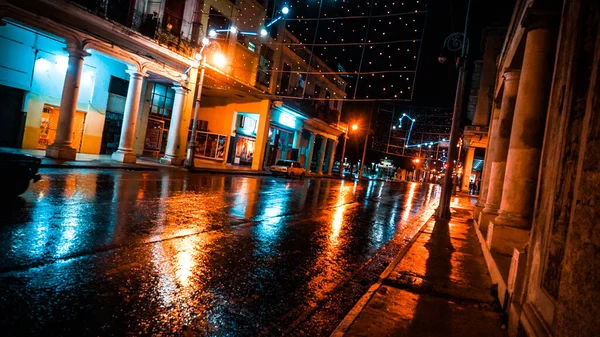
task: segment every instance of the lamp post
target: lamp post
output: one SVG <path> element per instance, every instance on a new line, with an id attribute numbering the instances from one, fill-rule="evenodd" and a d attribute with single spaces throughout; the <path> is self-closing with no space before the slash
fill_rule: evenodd
<path id="1" fill-rule="evenodd" d="M 188 169 L 193 169 L 195 166 L 194 162 L 196 143 L 196 138 L 198 115 L 201 102 L 202 91 L 207 61 L 206 48 L 210 46 L 215 46 L 220 49 L 218 43 L 211 43 L 207 37 L 202 40 L 202 47 L 199 53 L 200 69 L 197 75 L 196 88 L 196 95 L 192 126 L 192 130 L 187 149 L 185 162 L 184 163 L 184 167 Z"/>
<path id="2" fill-rule="evenodd" d="M 343 136 L 344 140 L 344 144 L 343 146 L 341 155 L 340 160 L 340 170 L 339 175 L 342 179 L 343 177 L 343 172 L 345 168 L 345 152 L 348 139 L 348 129 L 346 129 L 346 131 Z"/>
<path id="3" fill-rule="evenodd" d="M 447 221 L 451 219 L 450 205 L 450 201 L 452 194 L 452 175 L 454 167 L 454 160 L 456 160 L 457 144 L 459 134 L 461 111 L 463 106 L 463 102 L 466 73 L 466 59 L 468 52 L 468 46 L 467 31 L 468 27 L 471 1 L 469 0 L 467 6 L 464 33 L 454 33 L 447 37 L 443 46 L 451 51 L 456 51 L 461 50 L 461 55 L 457 63 L 459 73 L 455 98 L 453 115 L 450 138 L 450 144 L 448 152 L 447 168 L 442 187 L 439 204 L 435 216 L 436 220 Z M 439 60 L 443 63 L 442 59 L 446 60 L 441 56 Z"/>

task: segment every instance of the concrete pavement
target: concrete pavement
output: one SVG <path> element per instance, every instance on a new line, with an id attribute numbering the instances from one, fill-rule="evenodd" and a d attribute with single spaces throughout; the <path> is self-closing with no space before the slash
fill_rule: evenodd
<path id="1" fill-rule="evenodd" d="M 413 239 L 413 243 L 404 250 L 380 277 L 380 281 L 371 288 L 355 306 L 333 333 L 331 337 L 387 336 L 506 336 L 505 326 L 501 318 L 501 312 L 493 294 L 494 288 L 486 266 L 470 215 L 473 207 L 473 200 L 465 196 L 452 198 L 452 220 L 447 224 L 435 222 L 433 218 L 427 222 L 420 233 Z"/>

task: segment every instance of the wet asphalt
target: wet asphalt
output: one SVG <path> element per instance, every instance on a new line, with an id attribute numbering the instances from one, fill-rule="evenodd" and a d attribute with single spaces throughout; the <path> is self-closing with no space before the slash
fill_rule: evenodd
<path id="1" fill-rule="evenodd" d="M 140 335 L 163 336 L 328 336 L 418 228 L 410 221 L 437 198 L 439 187 L 427 184 L 325 179 L 290 179 L 252 176 L 192 174 L 179 170 L 148 172 L 46 169 L 41 171 L 43 179 L 17 200 L 2 202 L 0 220 L 0 335 L 5 336 L 121 336 Z"/>

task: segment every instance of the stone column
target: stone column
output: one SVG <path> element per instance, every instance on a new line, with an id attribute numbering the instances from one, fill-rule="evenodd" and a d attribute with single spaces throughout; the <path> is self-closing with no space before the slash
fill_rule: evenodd
<path id="1" fill-rule="evenodd" d="M 135 67 L 130 67 L 127 72 L 130 74 L 130 78 L 125 106 L 124 114 L 118 150 L 112 154 L 112 160 L 119 161 L 125 163 L 136 163 L 136 157 L 133 151 L 133 145 L 135 136 L 135 132 L 138 114 L 142 89 L 143 80 L 145 75 L 137 70 Z"/>
<path id="2" fill-rule="evenodd" d="M 311 132 L 308 143 L 307 151 L 305 161 L 305 170 L 310 173 L 310 168 L 314 149 L 315 135 L 313 132 Z"/>
<path id="3" fill-rule="evenodd" d="M 73 138 L 74 122 L 77 106 L 78 96 L 83 63 L 83 58 L 90 55 L 83 50 L 70 44 L 65 50 L 69 53 L 68 62 L 68 66 L 65 77 L 61 100 L 58 124 L 54 143 L 46 149 L 46 157 L 64 160 L 75 160 L 77 151 L 72 144 Z"/>
<path id="4" fill-rule="evenodd" d="M 332 141 L 332 146 L 329 159 L 328 164 L 327 174 L 331 175 L 332 173 L 334 162 L 336 152 L 338 144 L 338 141 Z M 342 161 L 340 162 L 340 166 L 343 162 L 343 158 Z"/>
<path id="5" fill-rule="evenodd" d="M 474 157 L 475 148 L 473 147 L 469 147 L 467 151 L 467 157 L 465 161 L 465 164 L 463 168 L 462 190 L 463 191 L 469 191 L 471 172 L 472 174 L 472 169 Z"/>
<path id="6" fill-rule="evenodd" d="M 169 165 L 180 165 L 183 159 L 178 156 L 179 138 L 183 109 L 185 98 L 188 92 L 188 89 L 178 85 L 173 87 L 175 93 L 174 102 L 166 147 L 165 156 L 159 160 L 161 163 Z"/>
<path id="7" fill-rule="evenodd" d="M 321 137 L 321 143 L 318 161 L 317 166 L 317 174 L 322 175 L 324 161 L 327 141 L 328 139 L 322 136 Z"/>
<path id="8" fill-rule="evenodd" d="M 485 205 L 485 203 L 487 196 L 487 191 L 489 183 L 489 176 L 490 168 L 491 164 L 490 159 L 494 150 L 494 144 L 492 136 L 494 128 L 497 128 L 500 108 L 499 105 L 494 102 L 492 110 L 492 118 L 489 125 L 488 132 L 488 142 L 485 153 L 484 160 L 484 166 L 482 172 L 481 184 L 479 190 L 480 192 L 478 200 L 474 207 L 473 212 L 473 219 L 479 219 L 480 214 Z"/>
<path id="9" fill-rule="evenodd" d="M 501 200 L 499 212 L 499 216 L 490 223 L 487 235 L 487 242 L 490 249 L 503 254 L 511 255 L 514 248 L 521 249 L 528 241 L 535 198 L 549 93 L 551 84 L 555 42 L 556 38 L 549 26 L 540 22 L 544 19 L 534 17 L 535 24 L 530 26 L 527 35 L 511 133 Z"/>
<path id="10" fill-rule="evenodd" d="M 516 71 L 508 71 L 503 75 L 504 79 L 504 84 L 500 114 L 495 126 L 493 135 L 495 151 L 489 159 L 491 164 L 489 172 L 489 181 L 488 190 L 485 202 L 485 206 L 479 218 L 478 222 L 481 230 L 487 233 L 488 222 L 497 216 L 502 196 L 502 191 L 506 168 L 506 164 L 509 146 L 511 131 L 520 75 L 520 71 Z"/>

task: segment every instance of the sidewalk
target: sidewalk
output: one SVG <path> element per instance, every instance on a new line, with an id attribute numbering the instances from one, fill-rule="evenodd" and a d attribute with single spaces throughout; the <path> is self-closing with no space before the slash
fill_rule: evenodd
<path id="1" fill-rule="evenodd" d="M 413 336 L 417 337 L 436 336 L 506 336 L 498 305 L 492 293 L 493 287 L 470 215 L 473 207 L 469 197 L 461 196 L 453 198 L 451 207 L 453 216 L 449 224 L 437 223 L 431 218 L 409 247 L 393 262 L 380 277 L 380 281 L 370 289 L 348 314 L 331 336 Z"/>
<path id="2" fill-rule="evenodd" d="M 12 148 L 0 147 L 0 150 L 9 152 L 30 154 L 42 159 L 40 168 L 91 169 L 119 169 L 141 171 L 156 171 L 159 169 L 177 169 L 184 170 L 182 166 L 165 165 L 152 158 L 138 157 L 135 164 L 130 164 L 113 161 L 110 155 L 90 154 L 77 153 L 75 161 L 64 161 L 45 157 L 45 151 L 39 150 Z M 236 174 L 258 176 L 271 176 L 271 171 L 261 171 L 253 170 L 249 167 L 228 165 L 224 166 L 220 163 L 208 163 L 204 162 L 193 169 L 187 170 L 192 173 L 227 174 Z M 342 179 L 336 175 L 325 175 L 308 175 L 314 178 L 323 178 Z"/>

